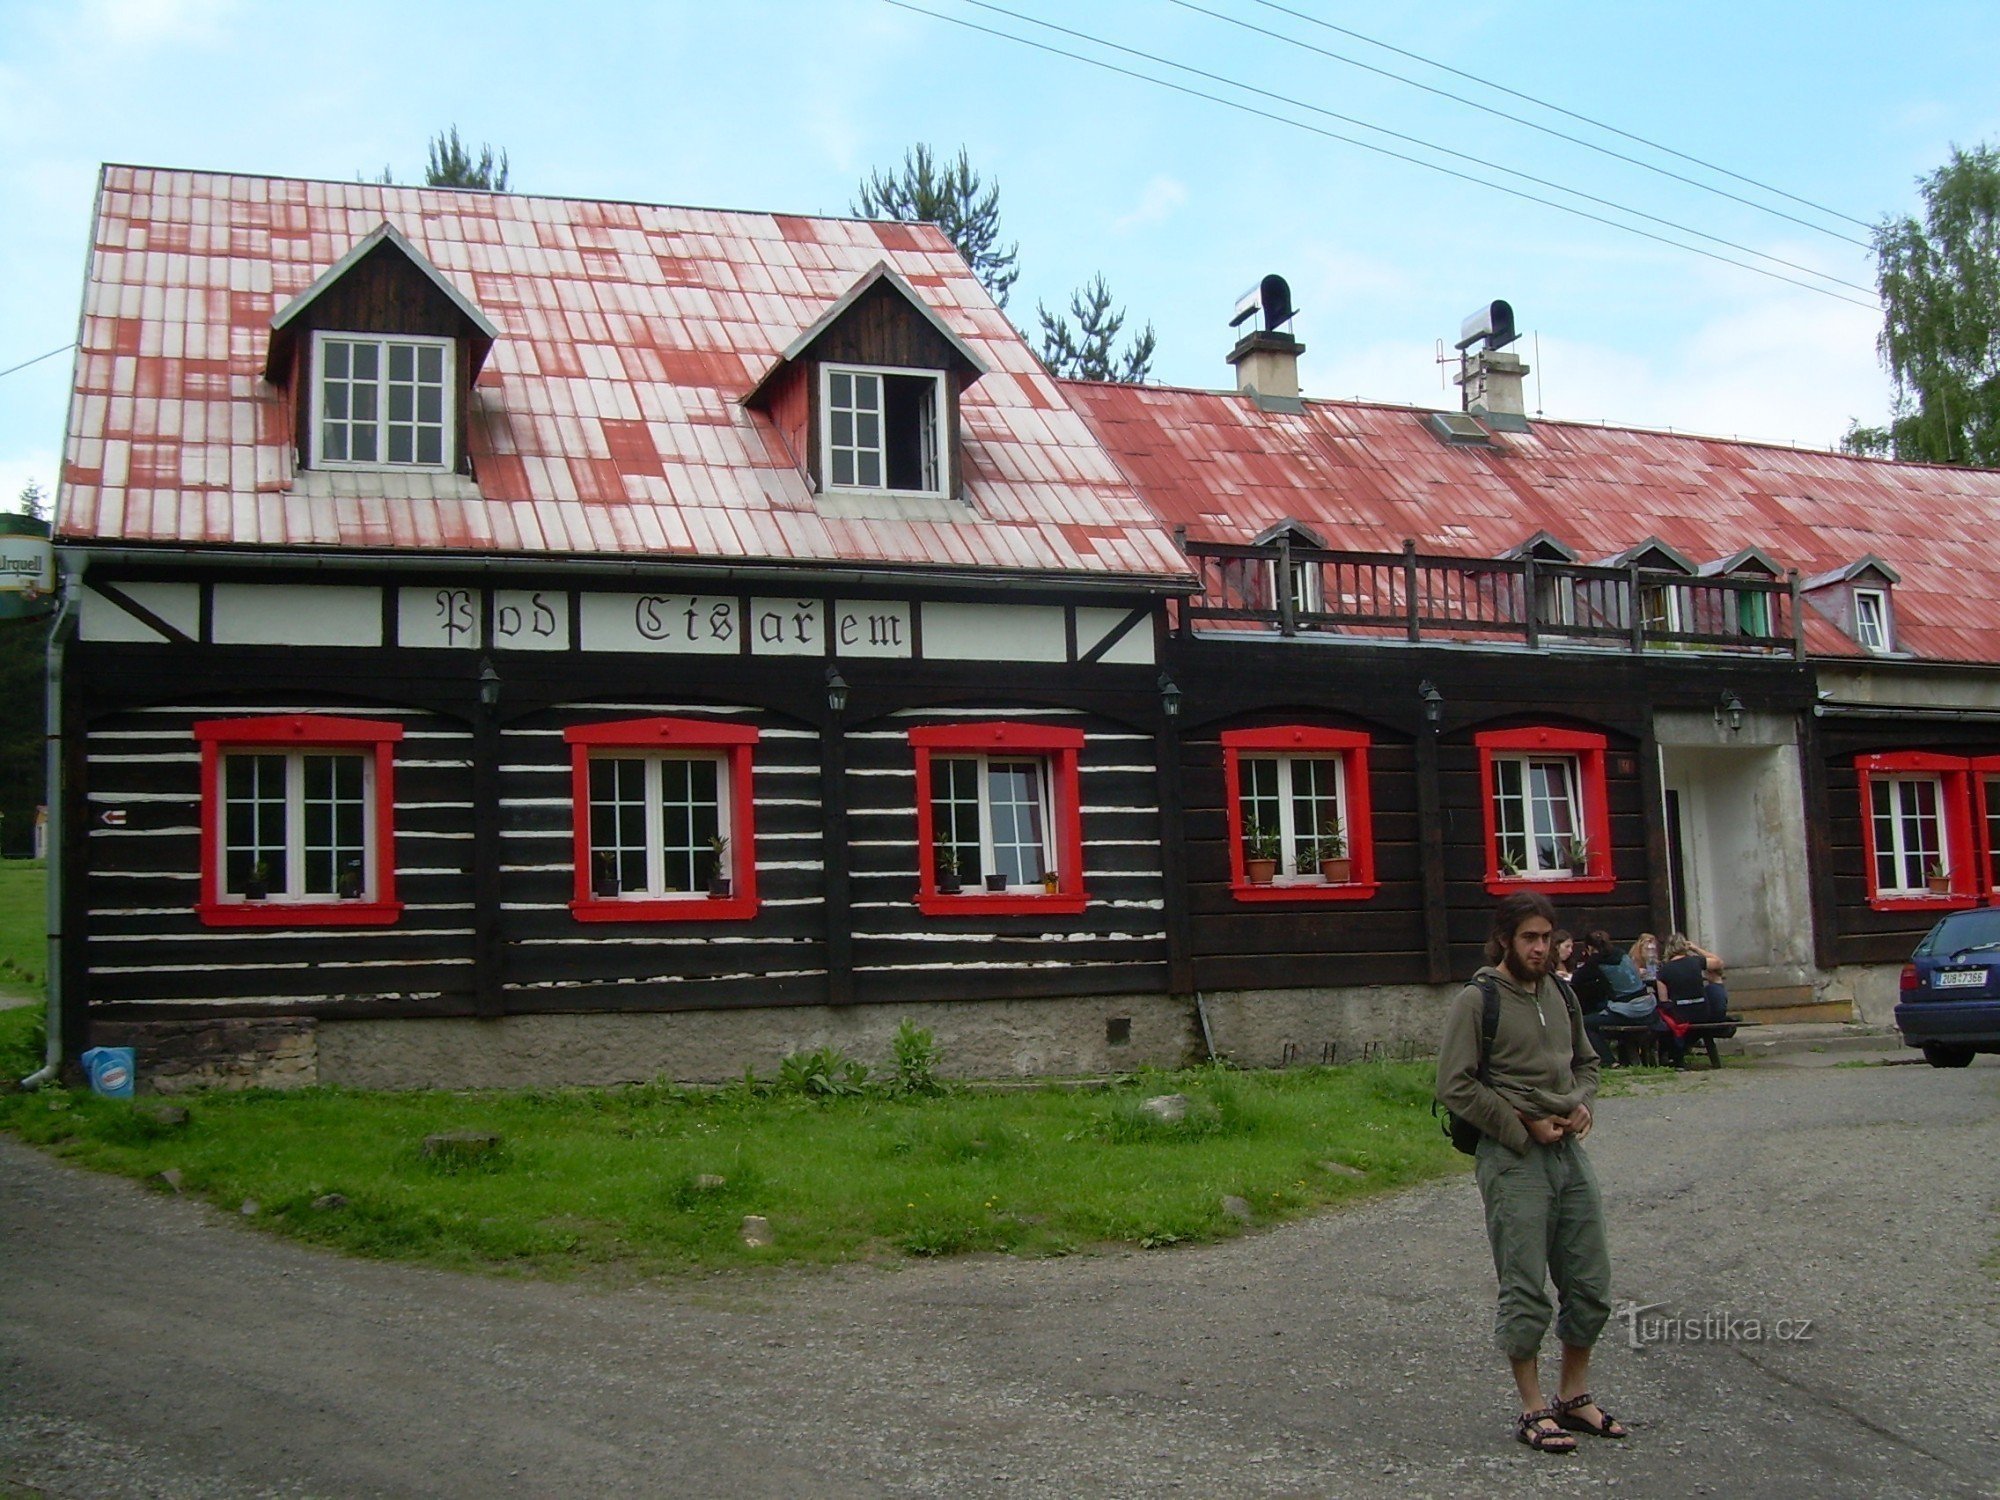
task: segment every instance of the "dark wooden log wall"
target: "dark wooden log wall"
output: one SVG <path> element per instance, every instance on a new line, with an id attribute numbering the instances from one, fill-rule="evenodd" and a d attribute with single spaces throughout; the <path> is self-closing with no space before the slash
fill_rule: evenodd
<path id="1" fill-rule="evenodd" d="M 203 1014 L 264 1014 L 304 1005 L 318 1013 L 438 1014 L 463 1010 L 472 974 L 470 729 L 441 715 L 367 707 L 289 692 L 248 693 L 188 700 L 102 716 L 88 727 L 84 752 L 85 933 L 80 944 L 85 993 L 106 1018 L 145 1019 L 186 1000 L 224 1002 L 224 1009 L 203 1005 Z M 399 922 L 390 927 L 266 929 L 203 926 L 193 909 L 199 893 L 200 753 L 190 728 L 197 719 L 251 717 L 302 711 L 394 718 L 406 731 L 396 753 L 397 896 L 405 905 Z M 113 808 L 125 812 L 124 826 L 108 826 L 99 815 Z"/>
<path id="2" fill-rule="evenodd" d="M 1708 712 L 1726 685 L 1755 711 L 1794 712 L 1809 699 L 1808 677 L 1795 663 L 1672 652 L 1649 657 L 1382 649 L 1337 642 L 1277 643 L 1235 632 L 1173 639 L 1165 664 L 1184 691 L 1179 770 L 1184 792 L 1192 971 L 1196 989 L 1225 989 L 1437 982 L 1463 977 L 1479 964 L 1497 897 L 1488 891 L 1477 732 L 1546 723 L 1604 734 L 1615 890 L 1605 895 L 1565 899 L 1559 881 L 1546 886 L 1563 926 L 1578 934 L 1600 926 L 1623 940 L 1666 923 L 1666 858 L 1652 717 L 1656 707 Z M 1378 892 L 1359 902 L 1239 902 L 1230 895 L 1221 731 L 1283 722 L 1368 731 Z M 1417 687 L 1428 679 L 1443 695 L 1442 720 L 1434 731 L 1425 725 Z"/>
<path id="3" fill-rule="evenodd" d="M 826 990 L 825 917 L 820 889 L 824 848 L 818 732 L 795 719 L 729 700 L 686 696 L 646 703 L 622 695 L 561 704 L 509 723 L 502 730 L 500 788 L 502 1007 L 505 1011 L 670 1010 L 820 1002 Z M 667 715 L 752 725 L 761 732 L 752 754 L 759 912 L 751 921 L 581 923 L 569 911 L 575 891 L 571 754 L 563 729 L 577 724 Z"/>
<path id="4" fill-rule="evenodd" d="M 1920 750 L 1955 756 L 2000 755 L 2000 726 L 1886 717 L 1879 719 L 1823 719 L 1815 722 L 1818 762 L 1823 774 L 1825 806 L 1817 810 L 1808 804 L 1808 819 L 1816 816 L 1826 831 L 1823 869 L 1815 872 L 1822 924 L 1830 934 L 1822 961 L 1833 963 L 1882 964 L 1907 962 L 1915 945 L 1943 913 L 1935 909 L 1876 910 L 1869 904 L 1862 825 L 1865 814 L 1855 759 L 1858 755 Z"/>
<path id="5" fill-rule="evenodd" d="M 1161 991 L 1166 983 L 1154 668 L 857 661 L 847 732 L 827 741 L 824 664 L 816 659 L 677 658 L 525 652 L 505 659 L 503 704 L 491 729 L 475 701 L 477 657 L 449 651 L 347 652 L 258 648 L 77 646 L 69 662 L 86 752 L 72 785 L 71 816 L 83 824 L 83 916 L 70 945 L 92 1017 L 112 1021 L 293 1012 L 337 1016 L 639 1010 Z M 190 730 L 195 719 L 303 711 L 394 718 L 406 727 L 395 757 L 399 924 L 369 929 L 213 929 L 197 921 L 201 755 Z M 572 780 L 568 725 L 667 714 L 753 724 L 761 731 L 753 756 L 760 911 L 752 921 L 581 924 L 574 917 Z M 913 725 L 1017 718 L 1079 726 L 1088 735 L 1079 772 L 1089 909 L 1073 917 L 927 917 L 916 909 Z M 490 975 L 480 962 L 481 897 L 497 903 Z M 93 808 L 124 806 L 131 821 L 118 831 L 89 823 Z M 482 847 L 497 849 L 490 887 L 476 878 Z M 394 705 L 366 695 L 371 687 L 418 700 Z M 830 765 L 846 799 L 822 795 Z M 480 788 L 490 782 L 493 814 L 481 817 Z M 312 681 L 316 693 L 274 686 Z M 477 765 L 490 741 L 492 771 Z"/>
<path id="6" fill-rule="evenodd" d="M 1023 709 L 1018 700 L 957 703 L 947 714 L 912 708 L 855 728 L 847 737 L 847 783 L 856 999 L 881 1002 L 1159 992 L 1167 985 L 1157 766 L 1153 735 L 1084 710 Z M 1091 901 L 1084 912 L 1071 916 L 927 916 L 917 909 L 915 757 L 907 731 L 922 724 L 1022 719 L 1083 729 L 1087 738 L 1078 762 L 1085 886 Z"/>
<path id="7" fill-rule="evenodd" d="M 1469 729 L 1442 734 L 1436 747 L 1435 824 L 1430 841 L 1438 872 L 1427 894 L 1420 734 L 1340 712 L 1316 708 L 1246 714 L 1209 726 L 1183 742 L 1191 938 L 1198 989 L 1319 987 L 1428 982 L 1467 975 L 1479 964 L 1496 897 L 1488 891 L 1479 762 Z M 1221 730 L 1298 723 L 1368 732 L 1371 807 L 1378 891 L 1361 901 L 1241 902 L 1231 892 Z M 1652 922 L 1653 885 L 1648 869 L 1638 754 L 1633 737 L 1563 715 L 1541 714 L 1484 720 L 1477 729 L 1552 722 L 1608 734 L 1607 783 L 1618 888 L 1608 895 L 1566 900 L 1559 881 L 1545 887 L 1565 927 L 1578 933 L 1599 926 L 1624 937 L 1634 936 Z M 1433 932 L 1442 905 L 1440 963 L 1433 962 Z"/>

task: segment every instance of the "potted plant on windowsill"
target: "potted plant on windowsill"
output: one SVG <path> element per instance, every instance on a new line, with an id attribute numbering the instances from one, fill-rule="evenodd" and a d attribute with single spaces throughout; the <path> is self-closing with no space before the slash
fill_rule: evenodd
<path id="1" fill-rule="evenodd" d="M 269 895 L 271 871 L 268 862 L 260 860 L 255 863 L 244 888 L 244 899 L 251 901 L 262 901 L 267 899 Z"/>
<path id="2" fill-rule="evenodd" d="M 1521 855 L 1517 851 L 1503 846 L 1498 855 L 1498 866 L 1500 877 L 1508 879 L 1522 879 L 1527 878 Z"/>
<path id="3" fill-rule="evenodd" d="M 935 879 L 937 891 L 941 894 L 959 894 L 962 889 L 960 870 L 956 853 L 950 848 L 940 847 L 935 854 Z"/>
<path id="4" fill-rule="evenodd" d="M 731 893 L 731 878 L 727 872 L 726 853 L 729 840 L 718 833 L 709 840 L 711 855 L 711 869 L 707 890 L 711 898 L 727 898 Z"/>
<path id="5" fill-rule="evenodd" d="M 1950 895 L 1952 890 L 1950 870 L 1940 859 L 1932 859 L 1925 867 L 1926 886 L 1930 893 L 1936 895 Z"/>
<path id="6" fill-rule="evenodd" d="M 1576 876 L 1582 876 L 1588 873 L 1591 850 L 1587 839 L 1581 836 L 1576 836 L 1567 840 L 1564 849 L 1564 862 L 1569 871 Z"/>
<path id="7" fill-rule="evenodd" d="M 336 879 L 336 893 L 338 898 L 344 900 L 360 900 L 364 893 L 364 878 L 360 860 L 349 860 Z"/>
<path id="8" fill-rule="evenodd" d="M 1268 830 L 1255 821 L 1245 826 L 1244 838 L 1245 858 L 1244 865 L 1246 878 L 1251 885 L 1270 885 L 1274 882 L 1280 855 L 1280 837 L 1276 831 Z"/>
<path id="9" fill-rule="evenodd" d="M 1041 883 L 1045 893 L 1052 896 L 1058 894 L 1060 890 L 1060 877 L 1058 871 L 1052 868 L 1044 872 Z"/>
<path id="10" fill-rule="evenodd" d="M 1323 825 L 1320 836 L 1312 848 L 1313 857 L 1323 878 L 1330 884 L 1344 884 L 1352 881 L 1352 863 L 1343 826 L 1337 817 L 1329 817 Z"/>
<path id="11" fill-rule="evenodd" d="M 1004 872 L 995 871 L 987 874 L 984 878 L 985 889 L 990 893 L 1004 893 L 1008 888 L 1008 878 Z"/>
<path id="12" fill-rule="evenodd" d="M 595 856 L 593 862 L 592 891 L 593 896 L 600 899 L 615 899 L 620 893 L 620 885 L 615 855 L 609 851 L 599 851 Z"/>

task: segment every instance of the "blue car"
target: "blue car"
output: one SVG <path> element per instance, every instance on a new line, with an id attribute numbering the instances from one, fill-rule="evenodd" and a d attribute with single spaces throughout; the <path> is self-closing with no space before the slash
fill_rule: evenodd
<path id="1" fill-rule="evenodd" d="M 2000 1053 L 2000 909 L 1982 908 L 1945 915 L 1922 941 L 1902 972 L 1895 1022 L 1907 1046 L 1919 1047 L 1932 1067 L 1965 1067 L 1977 1052 Z"/>

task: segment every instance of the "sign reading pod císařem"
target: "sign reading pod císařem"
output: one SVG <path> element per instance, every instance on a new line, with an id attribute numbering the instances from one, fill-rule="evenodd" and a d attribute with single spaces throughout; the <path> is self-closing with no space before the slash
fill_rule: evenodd
<path id="1" fill-rule="evenodd" d="M 0 514 L 0 619 L 31 617 L 48 613 L 55 603 L 52 551 L 49 523 L 19 514 Z"/>

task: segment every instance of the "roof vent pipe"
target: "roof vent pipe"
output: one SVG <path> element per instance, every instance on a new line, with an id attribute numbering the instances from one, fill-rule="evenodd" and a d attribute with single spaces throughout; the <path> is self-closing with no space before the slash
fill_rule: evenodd
<path id="1" fill-rule="evenodd" d="M 1244 332 L 1226 359 L 1237 370 L 1238 390 L 1251 397 L 1264 410 L 1302 412 L 1297 362 L 1306 347 L 1284 328 L 1296 315 L 1285 279 L 1272 273 L 1240 297 L 1229 325 L 1236 329 L 1257 316 L 1260 325 Z"/>

